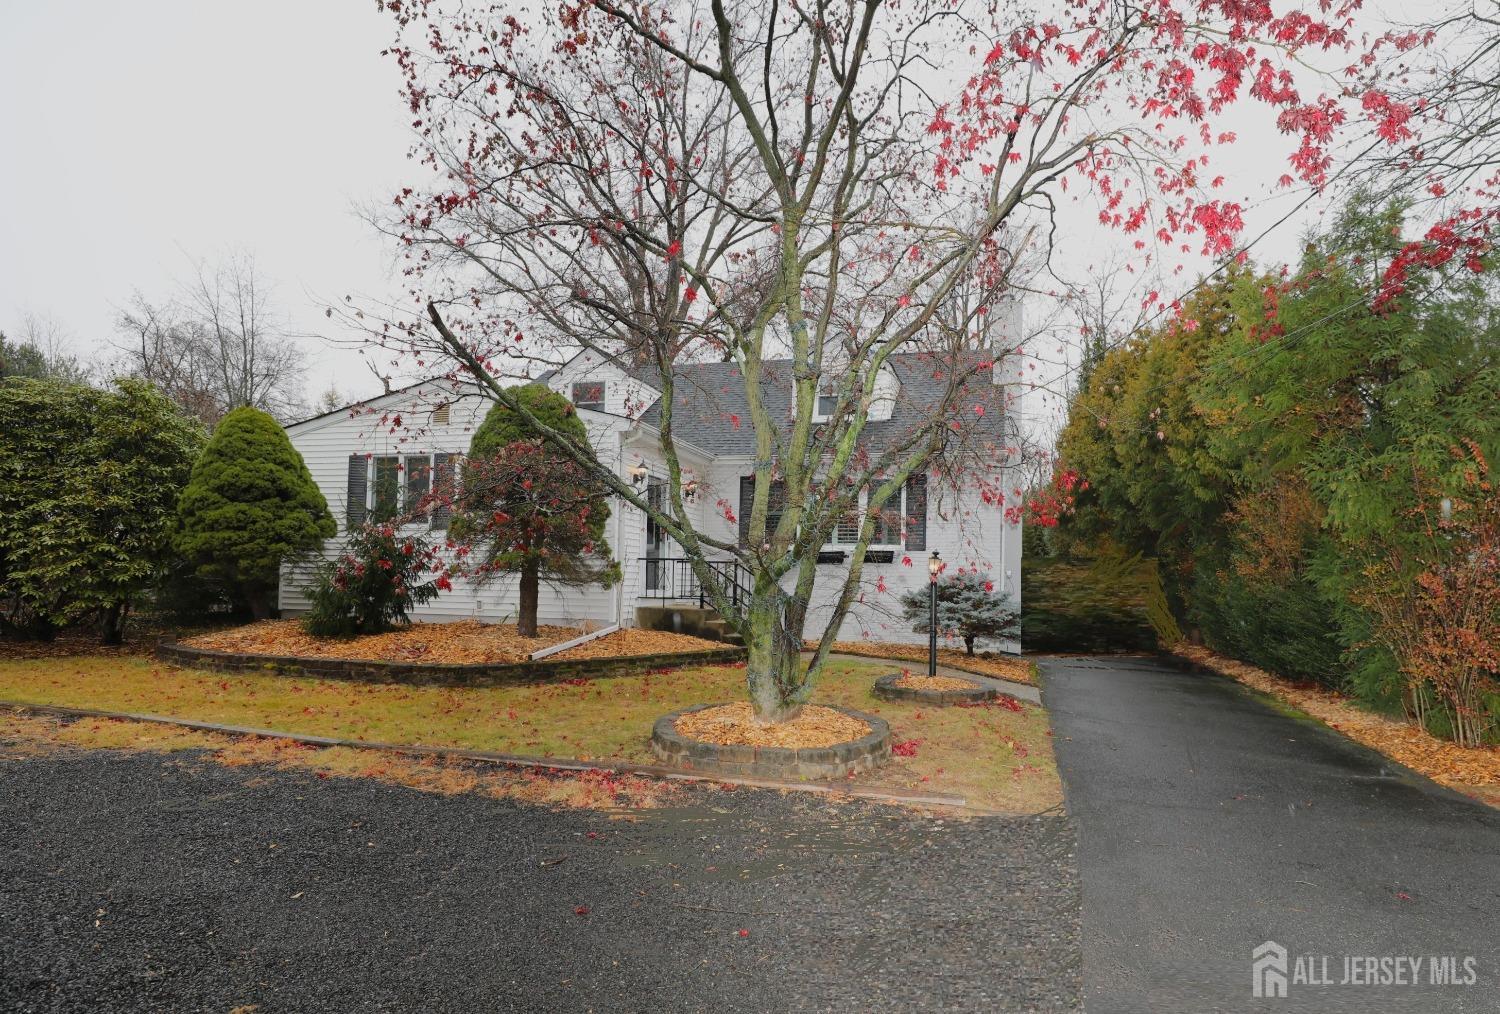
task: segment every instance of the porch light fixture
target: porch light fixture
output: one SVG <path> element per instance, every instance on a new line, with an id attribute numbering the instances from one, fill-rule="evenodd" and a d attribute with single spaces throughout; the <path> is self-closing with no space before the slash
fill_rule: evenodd
<path id="1" fill-rule="evenodd" d="M 937 638 L 938 620 L 937 597 L 937 579 L 942 567 L 939 551 L 933 550 L 929 559 L 930 582 L 929 587 L 929 654 L 928 677 L 937 677 Z"/>
<path id="2" fill-rule="evenodd" d="M 633 485 L 639 486 L 644 482 L 648 474 L 648 469 L 643 460 L 639 462 L 629 470 Z"/>

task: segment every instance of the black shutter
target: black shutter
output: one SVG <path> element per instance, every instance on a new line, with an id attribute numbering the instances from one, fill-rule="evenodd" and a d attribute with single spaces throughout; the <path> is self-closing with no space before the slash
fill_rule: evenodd
<path id="1" fill-rule="evenodd" d="M 906 483 L 906 550 L 926 550 L 927 508 L 927 476 L 924 472 L 910 475 Z"/>
<path id="2" fill-rule="evenodd" d="M 434 480 L 433 489 L 435 496 L 430 517 L 430 530 L 447 530 L 451 519 L 453 499 L 456 495 L 455 482 L 455 461 L 458 455 L 449 453 L 434 454 L 433 476 Z"/>
<path id="3" fill-rule="evenodd" d="M 750 518 L 753 502 L 755 482 L 755 476 L 741 476 L 740 483 L 739 510 L 738 514 L 739 540 L 742 546 L 748 546 Z"/>
<path id="4" fill-rule="evenodd" d="M 346 494 L 346 531 L 355 529 L 364 523 L 366 515 L 367 481 L 368 464 L 365 456 L 360 454 L 350 454 L 348 461 L 348 466 Z"/>

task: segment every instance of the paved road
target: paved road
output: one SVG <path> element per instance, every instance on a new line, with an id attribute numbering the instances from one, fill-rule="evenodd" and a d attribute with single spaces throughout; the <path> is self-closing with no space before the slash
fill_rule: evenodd
<path id="1" fill-rule="evenodd" d="M 1077 1010 L 1079 993 L 1078 904 L 1071 827 L 1064 816 L 937 822 L 890 808 L 757 791 L 688 790 L 681 805 L 624 823 L 594 812 L 557 812 L 477 795 L 437 796 L 373 781 L 329 779 L 263 768 L 226 768 L 204 758 L 95 751 L 9 757 L 0 741 L 0 1011 L 225 1011 L 254 1004 L 256 1011 L 692 1011 Z"/>
<path id="2" fill-rule="evenodd" d="M 1421 778 L 1310 720 L 1284 713 L 1230 680 L 1178 672 L 1141 659 L 1059 659 L 1043 662 L 1043 700 L 1050 709 L 1070 813 L 1077 823 L 1083 896 L 1085 1006 L 1090 1012 L 1143 1011 L 1500 1011 L 1500 814 Z M 1480 980 L 1473 986 L 1379 988 L 1339 984 L 1345 955 L 1474 955 Z M 1297 954 L 1329 955 L 1330 986 L 1291 984 L 1286 1000 L 1251 999 L 1251 951 L 1269 939 Z"/>

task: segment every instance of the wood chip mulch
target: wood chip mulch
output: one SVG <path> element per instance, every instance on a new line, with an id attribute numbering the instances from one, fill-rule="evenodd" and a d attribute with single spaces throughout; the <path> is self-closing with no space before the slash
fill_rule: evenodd
<path id="1" fill-rule="evenodd" d="M 1500 747 L 1467 749 L 1437 738 L 1412 724 L 1368 712 L 1345 696 L 1321 688 L 1290 683 L 1270 673 L 1193 645 L 1178 645 L 1176 653 L 1214 671 L 1281 700 L 1317 718 L 1338 731 L 1443 784 L 1500 805 Z"/>
<path id="2" fill-rule="evenodd" d="M 941 665 L 982 675 L 1030 685 L 1034 682 L 1030 663 L 1018 657 L 986 653 L 970 656 L 961 650 L 939 647 L 938 660 Z M 928 652 L 925 646 L 867 641 L 835 642 L 833 652 L 925 664 L 928 659 Z M 809 641 L 806 646 L 811 651 L 817 646 Z"/>
<path id="3" fill-rule="evenodd" d="M 312 637 L 304 632 L 297 620 L 272 620 L 186 639 L 184 645 L 235 653 L 374 661 L 425 662 L 444 664 L 511 663 L 527 661 L 532 652 L 579 637 L 584 631 L 568 627 L 539 626 L 537 638 L 521 638 L 513 625 L 489 624 L 469 620 L 446 623 L 415 623 L 391 632 L 345 639 Z M 726 644 L 674 633 L 628 628 L 598 638 L 547 658 L 558 660 L 712 650 L 726 648 Z"/>
<path id="4" fill-rule="evenodd" d="M 675 722 L 676 731 L 689 738 L 721 745 L 744 745 L 792 748 L 822 748 L 859 739 L 871 732 L 868 723 L 832 708 L 807 704 L 794 720 L 769 725 L 755 722 L 751 705 L 747 701 L 708 708 L 679 717 Z"/>
<path id="5" fill-rule="evenodd" d="M 931 677 L 907 672 L 893 684 L 904 689 L 934 691 L 934 692 L 975 690 L 977 684 L 973 681 L 941 675 Z"/>

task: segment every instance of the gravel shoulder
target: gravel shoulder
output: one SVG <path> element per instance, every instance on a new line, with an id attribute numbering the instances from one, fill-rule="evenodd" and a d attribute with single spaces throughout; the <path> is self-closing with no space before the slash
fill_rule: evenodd
<path id="1" fill-rule="evenodd" d="M 1079 1002 L 1078 891 L 1070 823 L 1061 815 L 945 821 L 886 807 L 756 791 L 693 790 L 671 807 L 620 814 L 549 809 L 475 794 L 439 795 L 370 780 L 335 779 L 257 766 L 225 767 L 192 750 L 166 756 L 123 750 L 6 751 L 0 742 L 0 1009 L 11 1011 L 138 1010 L 374 1011 L 561 1010 L 1075 1010 Z"/>

